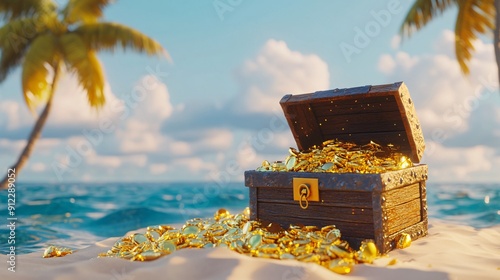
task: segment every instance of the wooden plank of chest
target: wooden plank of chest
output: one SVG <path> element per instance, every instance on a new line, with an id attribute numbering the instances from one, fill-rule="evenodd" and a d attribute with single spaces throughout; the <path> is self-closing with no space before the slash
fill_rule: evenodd
<path id="1" fill-rule="evenodd" d="M 388 191 L 382 194 L 384 202 L 384 215 L 387 219 L 386 223 L 387 233 L 391 234 L 417 223 L 423 219 L 421 212 L 421 204 L 422 206 L 421 196 L 420 183 L 417 183 Z"/>
<path id="2" fill-rule="evenodd" d="M 258 208 L 259 212 L 265 215 L 280 215 L 284 217 L 296 217 L 307 221 L 316 219 L 323 220 L 329 220 L 358 223 L 366 223 L 373 224 L 373 212 L 371 208 L 340 207 L 327 206 L 317 203 L 310 202 L 307 209 L 302 209 L 296 201 L 292 203 L 284 203 L 268 202 L 260 201 Z"/>
<path id="3" fill-rule="evenodd" d="M 319 191 L 320 201 L 324 202 L 311 202 L 310 205 L 319 204 L 326 207 L 340 207 L 363 208 L 372 208 L 372 194 L 369 192 L 360 192 L 340 191 L 324 190 L 320 189 Z M 293 193 L 292 188 L 285 189 L 281 188 L 257 188 L 258 194 L 257 196 L 258 202 L 281 203 L 287 203 L 296 205 L 298 208 L 298 202 L 293 200 Z"/>

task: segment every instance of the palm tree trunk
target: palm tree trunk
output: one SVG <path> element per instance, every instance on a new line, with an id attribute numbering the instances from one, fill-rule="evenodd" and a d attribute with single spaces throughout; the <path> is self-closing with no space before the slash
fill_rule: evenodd
<path id="1" fill-rule="evenodd" d="M 496 26 L 494 32 L 494 48 L 498 71 L 498 81 L 500 85 L 500 34 L 500 0 L 495 0 L 494 3 L 496 11 L 495 26 Z"/>
<path id="2" fill-rule="evenodd" d="M 31 154 L 33 149 L 36 142 L 40 137 L 42 129 L 47 119 L 52 106 L 53 97 L 55 92 L 55 86 L 58 76 L 59 68 L 57 65 L 54 69 L 54 74 L 52 84 L 51 92 L 48 100 L 42 113 L 37 120 L 26 145 L 18 159 L 18 161 L 10 168 L 15 170 L 16 180 L 19 173 L 22 168 L 23 168 Z M 0 189 L 8 189 L 8 181 L 9 177 L 6 175 L 0 183 Z"/>

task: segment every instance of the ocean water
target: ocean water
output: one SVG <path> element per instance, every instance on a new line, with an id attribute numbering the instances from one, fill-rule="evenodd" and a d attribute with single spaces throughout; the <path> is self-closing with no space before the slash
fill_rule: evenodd
<path id="1" fill-rule="evenodd" d="M 4 254 L 8 253 L 9 217 L 17 218 L 15 231 L 16 253 L 21 254 L 42 250 L 49 245 L 57 245 L 77 249 L 85 247 L 105 238 L 122 236 L 128 231 L 156 224 L 179 224 L 190 218 L 197 217 L 210 217 L 218 208 L 225 208 L 234 213 L 242 211 L 248 204 L 248 190 L 243 183 L 230 183 L 221 186 L 213 183 L 107 183 L 103 184 L 76 183 L 72 184 L 18 184 L 16 187 L 15 216 L 9 216 L 7 207 L 8 193 L 5 189 L 0 192 L 0 213 L 1 224 L 7 225 L 0 228 L 0 253 Z M 479 228 L 500 225 L 500 184 L 436 184 L 428 183 L 428 213 L 430 218 L 435 218 Z"/>

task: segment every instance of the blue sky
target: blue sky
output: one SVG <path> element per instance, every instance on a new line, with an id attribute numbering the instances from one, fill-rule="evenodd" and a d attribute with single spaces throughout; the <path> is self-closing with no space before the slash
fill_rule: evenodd
<path id="1" fill-rule="evenodd" d="M 476 52 L 471 64 L 471 75 L 465 78 L 460 72 L 453 53 L 455 9 L 451 10 L 402 43 L 398 33 L 411 1 L 266 1 L 232 0 L 148 1 L 146 5 L 137 1 L 121 0 L 105 9 L 105 20 L 127 24 L 158 40 L 170 52 L 173 62 L 128 51 L 99 54 L 107 76 L 107 105 L 100 113 L 88 108 L 84 95 L 69 74 L 62 79 L 55 97 L 54 108 L 34 153 L 19 179 L 26 181 L 68 182 L 73 181 L 200 181 L 212 180 L 217 182 L 242 181 L 244 170 L 256 168 L 262 160 L 283 160 L 290 146 L 296 146 L 284 121 L 278 102 L 285 93 L 297 94 L 319 90 L 405 81 L 414 100 L 427 142 L 427 150 L 422 162 L 429 164 L 429 181 L 500 182 L 500 103 L 492 43 L 488 36 L 475 42 Z M 0 87 L 0 170 L 6 170 L 16 159 L 35 120 L 21 99 L 20 72 L 18 68 Z"/>

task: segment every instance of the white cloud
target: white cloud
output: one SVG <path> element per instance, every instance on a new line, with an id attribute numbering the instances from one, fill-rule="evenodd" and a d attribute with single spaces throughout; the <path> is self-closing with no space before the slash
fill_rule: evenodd
<path id="1" fill-rule="evenodd" d="M 156 175 L 164 173 L 168 170 L 168 166 L 165 164 L 151 164 L 149 167 L 150 173 L 154 175 Z"/>
<path id="2" fill-rule="evenodd" d="M 496 82 L 492 83 L 492 73 L 496 73 L 497 69 L 493 53 L 493 48 L 491 44 L 486 44 L 478 40 L 474 44 L 476 51 L 470 63 L 471 73 L 470 77 L 464 77 L 460 70 L 453 51 L 455 37 L 451 31 L 445 31 L 440 41 L 436 43 L 438 54 L 413 55 L 403 52 L 398 52 L 394 55 L 385 54 L 380 57 L 378 69 L 393 81 L 403 80 L 407 83 L 415 103 L 423 127 L 429 130 L 443 129 L 447 135 L 452 136 L 467 130 L 467 122 L 473 109 L 474 103 L 481 101 L 478 92 L 487 87 L 497 87 Z"/>
<path id="3" fill-rule="evenodd" d="M 156 125 L 171 115 L 173 111 L 173 107 L 170 101 L 170 94 L 166 85 L 163 83 L 156 77 L 152 75 L 146 75 L 140 79 L 134 88 L 132 95 L 136 95 L 139 96 L 136 109 L 134 107 L 133 119 L 139 121 L 144 122 L 143 125 Z"/>
<path id="4" fill-rule="evenodd" d="M 174 141 L 168 144 L 169 150 L 173 155 L 179 156 L 183 156 L 188 155 L 192 153 L 192 149 L 191 145 L 187 142 L 179 141 Z"/>
<path id="5" fill-rule="evenodd" d="M 378 63 L 378 68 L 381 72 L 385 74 L 389 74 L 393 73 L 395 66 L 396 68 L 396 63 L 392 56 L 387 54 L 385 54 L 381 56 Z"/>
<path id="6" fill-rule="evenodd" d="M 428 141 L 429 151 L 421 161 L 429 165 L 429 180 L 436 181 L 468 181 L 472 182 L 483 181 L 498 181 L 497 170 L 493 167 L 500 162 L 500 156 L 496 155 L 493 148 L 482 146 L 477 146 L 462 148 L 454 148 L 443 146 L 442 144 L 431 141 Z"/>
<path id="7" fill-rule="evenodd" d="M 411 93 L 426 139 L 427 147 L 423 161 L 429 163 L 431 179 L 442 181 L 471 180 L 499 180 L 492 168 L 500 159 L 493 155 L 500 154 L 500 148 L 491 146 L 492 139 L 481 139 L 477 136 L 481 129 L 493 129 L 492 133 L 486 135 L 495 137 L 494 128 L 500 126 L 500 121 L 496 120 L 495 116 L 486 112 L 499 112 L 497 70 L 492 44 L 477 40 L 473 43 L 475 50 L 469 64 L 470 70 L 470 76 L 464 76 L 459 67 L 454 52 L 455 36 L 452 31 L 446 30 L 435 44 L 435 52 L 430 54 L 411 55 L 400 51 L 393 54 L 382 54 L 379 59 L 378 69 L 387 76 L 390 81 L 405 81 Z"/>
<path id="8" fill-rule="evenodd" d="M 138 154 L 134 155 L 126 155 L 121 157 L 123 161 L 124 164 L 140 167 L 145 167 L 148 162 L 148 156 L 145 154 Z"/>
<path id="9" fill-rule="evenodd" d="M 119 136 L 121 142 L 120 147 L 121 151 L 125 153 L 155 152 L 160 146 L 162 136 L 157 131 L 153 131 L 145 129 L 141 127 L 141 123 L 135 120 L 130 120 L 127 124 L 126 130 L 118 133 L 118 138 Z"/>
<path id="10" fill-rule="evenodd" d="M 395 50 L 399 49 L 401 42 L 401 36 L 399 35 L 395 35 L 391 40 L 390 45 L 393 50 Z"/>
<path id="11" fill-rule="evenodd" d="M 46 165 L 44 163 L 38 162 L 36 163 L 31 164 L 31 170 L 33 170 L 35 172 L 42 172 L 46 170 Z"/>
<path id="12" fill-rule="evenodd" d="M 231 131 L 227 129 L 219 129 L 215 128 L 213 129 L 208 129 L 200 134 L 200 138 L 193 144 L 200 149 L 208 149 L 217 151 L 222 150 L 226 150 L 232 145 L 233 135 Z"/>
<path id="13" fill-rule="evenodd" d="M 175 164 L 182 168 L 187 168 L 189 171 L 194 172 L 207 171 L 216 168 L 213 163 L 207 162 L 202 159 L 203 158 L 197 157 L 189 157 L 187 158 L 180 158 L 176 160 Z"/>
<path id="14" fill-rule="evenodd" d="M 117 131 L 117 136 L 120 142 L 120 148 L 123 153 L 132 153 L 153 152 L 161 149 L 162 144 L 165 140 L 160 131 L 160 127 L 164 120 L 168 118 L 173 113 L 173 107 L 170 101 L 170 95 L 166 86 L 154 76 L 146 75 L 138 82 L 134 88 L 135 95 L 138 96 L 135 104 L 129 108 L 134 111 L 126 121 L 123 128 Z"/>
<path id="15" fill-rule="evenodd" d="M 36 149 L 39 150 L 45 151 L 49 151 L 54 148 L 59 146 L 62 144 L 62 140 L 61 139 L 53 138 L 40 138 L 36 143 Z"/>
<path id="16" fill-rule="evenodd" d="M 86 92 L 78 84 L 77 78 L 73 75 L 69 74 L 62 77 L 58 83 L 54 97 L 53 106 L 46 125 L 61 126 L 65 126 L 69 125 L 73 126 L 96 125 L 101 118 L 112 118 L 118 114 L 118 108 L 123 107 L 123 102 L 117 98 L 112 92 L 108 83 L 105 84 L 104 91 L 106 102 L 102 109 L 97 110 L 90 107 Z"/>
<path id="17" fill-rule="evenodd" d="M 0 103 L 0 129 L 10 130 L 17 129 L 23 126 L 30 125 L 34 123 L 35 117 L 31 114 L 29 112 L 25 105 L 23 108 L 21 103 L 9 100 L 5 100 Z"/>
<path id="18" fill-rule="evenodd" d="M 26 140 L 16 140 L 0 139 L 0 150 L 9 151 L 7 152 L 15 153 L 19 153 L 23 149 L 27 142 Z"/>
<path id="19" fill-rule="evenodd" d="M 314 54 L 303 54 L 299 52 L 290 50 L 285 42 L 272 39 L 269 39 L 254 59 L 246 61 L 239 74 L 240 81 L 243 87 L 244 94 L 240 103 L 237 109 L 252 112 L 263 112 L 268 113 L 280 108 L 279 101 L 283 95 L 290 93 L 297 94 L 302 93 L 306 93 L 329 88 L 329 72 L 327 64 L 319 57 Z"/>
<path id="20" fill-rule="evenodd" d="M 118 168 L 122 163 L 121 158 L 118 156 L 102 156 L 94 153 L 86 156 L 86 161 L 89 165 L 105 167 L 114 168 Z"/>

